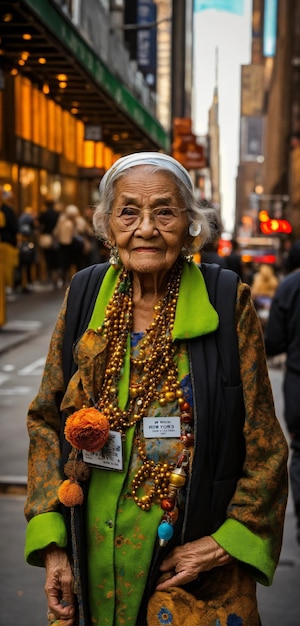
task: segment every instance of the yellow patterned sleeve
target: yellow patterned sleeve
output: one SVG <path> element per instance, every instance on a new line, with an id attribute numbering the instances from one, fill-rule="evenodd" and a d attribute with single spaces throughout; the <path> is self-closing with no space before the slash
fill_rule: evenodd
<path id="1" fill-rule="evenodd" d="M 244 429 L 246 453 L 242 474 L 227 511 L 227 522 L 213 535 L 220 545 L 234 556 L 262 573 L 263 582 L 269 585 L 279 559 L 287 497 L 287 468 L 288 446 L 275 412 L 272 392 L 267 365 L 262 330 L 251 298 L 249 286 L 241 283 L 238 290 L 236 317 L 240 359 L 240 365 L 246 415 Z M 235 540 L 239 535 L 248 537 L 246 543 Z"/>
<path id="2" fill-rule="evenodd" d="M 28 521 L 38 514 L 57 511 L 58 505 L 57 490 L 62 481 L 60 469 L 60 445 L 59 441 L 60 425 L 59 398 L 63 392 L 64 386 L 62 364 L 62 343 L 65 326 L 65 317 L 67 293 L 57 319 L 51 339 L 40 387 L 36 396 L 30 404 L 27 419 L 27 424 L 29 440 L 27 499 L 25 505 L 25 516 Z"/>

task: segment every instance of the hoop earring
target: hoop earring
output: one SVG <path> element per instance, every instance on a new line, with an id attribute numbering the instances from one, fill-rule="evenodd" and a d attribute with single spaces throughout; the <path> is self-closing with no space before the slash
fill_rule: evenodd
<path id="1" fill-rule="evenodd" d="M 112 246 L 110 250 L 110 254 L 109 261 L 113 268 L 117 270 L 118 269 L 121 267 L 121 261 L 119 255 L 117 246 Z"/>
<path id="2" fill-rule="evenodd" d="M 189 235 L 193 237 L 194 237 L 198 236 L 201 232 L 202 228 L 201 224 L 194 222 L 192 222 L 189 226 Z"/>

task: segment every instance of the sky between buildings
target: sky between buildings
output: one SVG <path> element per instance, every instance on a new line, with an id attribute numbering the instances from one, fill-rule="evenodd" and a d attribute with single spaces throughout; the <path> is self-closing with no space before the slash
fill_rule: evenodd
<path id="1" fill-rule="evenodd" d="M 252 0 L 244 0 L 244 16 L 235 15 L 224 11 L 208 10 L 194 13 L 194 56 L 193 131 L 198 135 L 206 135 L 208 127 L 208 111 L 212 103 L 214 89 L 216 81 L 215 61 L 216 57 L 216 48 L 218 48 L 218 79 L 220 140 L 222 220 L 226 231 L 232 232 L 234 224 L 235 202 L 235 181 L 239 157 L 240 101 L 240 89 L 241 65 L 251 63 L 251 34 Z"/>

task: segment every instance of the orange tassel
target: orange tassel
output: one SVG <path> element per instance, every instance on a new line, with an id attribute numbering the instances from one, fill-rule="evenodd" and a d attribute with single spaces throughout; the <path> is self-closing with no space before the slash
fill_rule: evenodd
<path id="1" fill-rule="evenodd" d="M 72 507 L 77 505 L 81 505 L 83 503 L 84 497 L 83 491 L 81 487 L 78 483 L 71 480 L 67 478 L 61 485 L 58 490 L 58 497 L 61 503 L 68 507 Z"/>

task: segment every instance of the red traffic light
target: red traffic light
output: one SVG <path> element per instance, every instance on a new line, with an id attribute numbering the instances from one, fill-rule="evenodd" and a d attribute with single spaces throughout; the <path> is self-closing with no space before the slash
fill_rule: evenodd
<path id="1" fill-rule="evenodd" d="M 281 219 L 270 219 L 268 220 L 260 223 L 260 229 L 263 234 L 272 234 L 283 233 L 288 234 L 292 232 L 292 227 L 289 221 Z"/>

